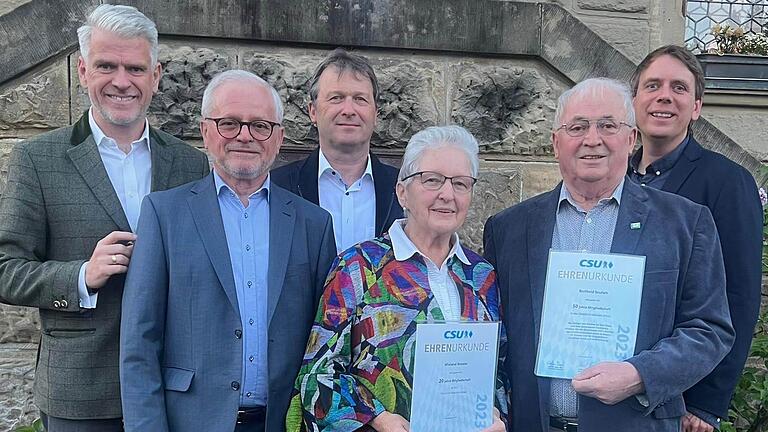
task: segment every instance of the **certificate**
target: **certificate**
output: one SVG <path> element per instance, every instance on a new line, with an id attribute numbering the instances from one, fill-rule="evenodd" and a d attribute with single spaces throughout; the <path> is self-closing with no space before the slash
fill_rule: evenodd
<path id="1" fill-rule="evenodd" d="M 634 355 L 645 265 L 645 256 L 556 251 L 550 249 L 541 319 L 541 324 L 535 371 L 537 376 L 570 379 L 583 370 L 603 361 L 622 361 Z"/>
<path id="2" fill-rule="evenodd" d="M 499 322 L 447 322 L 417 324 L 414 363 L 410 426 L 411 432 L 456 432 L 479 431 L 491 425 L 493 421 L 494 396 L 500 326 Z"/>

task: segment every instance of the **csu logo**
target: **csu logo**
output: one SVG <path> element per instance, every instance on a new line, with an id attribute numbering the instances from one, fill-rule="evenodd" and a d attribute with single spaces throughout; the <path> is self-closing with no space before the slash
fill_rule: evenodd
<path id="1" fill-rule="evenodd" d="M 471 330 L 449 330 L 444 332 L 444 339 L 466 339 L 470 338 L 474 335 Z"/>
<path id="2" fill-rule="evenodd" d="M 613 267 L 613 263 L 609 261 L 602 260 L 586 259 L 582 259 L 579 263 L 579 267 L 592 268 L 602 268 L 609 269 Z"/>

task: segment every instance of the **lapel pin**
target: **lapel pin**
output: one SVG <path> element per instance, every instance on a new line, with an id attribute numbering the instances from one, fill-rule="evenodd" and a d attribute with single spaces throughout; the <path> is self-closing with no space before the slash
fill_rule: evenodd
<path id="1" fill-rule="evenodd" d="M 641 223 L 639 222 L 634 222 L 630 223 L 630 229 L 635 230 L 636 230 L 641 228 Z"/>

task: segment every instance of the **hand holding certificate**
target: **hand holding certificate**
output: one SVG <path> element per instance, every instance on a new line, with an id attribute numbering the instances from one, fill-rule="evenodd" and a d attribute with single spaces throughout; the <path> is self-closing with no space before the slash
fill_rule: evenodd
<path id="1" fill-rule="evenodd" d="M 631 357 L 634 353 L 642 291 L 645 257 L 628 255 L 557 251 L 551 250 L 549 258 L 535 373 L 539 376 L 570 379 L 579 372 L 602 361 L 620 361 Z"/>
<path id="2" fill-rule="evenodd" d="M 500 324 L 496 322 L 451 322 L 418 324 L 416 334 L 410 430 L 414 432 L 462 432 L 483 430 L 493 423 L 494 395 Z"/>

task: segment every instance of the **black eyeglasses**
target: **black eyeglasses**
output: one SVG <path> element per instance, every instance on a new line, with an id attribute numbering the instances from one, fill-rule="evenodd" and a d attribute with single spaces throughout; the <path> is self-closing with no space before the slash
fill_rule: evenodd
<path id="1" fill-rule="evenodd" d="M 444 184 L 446 180 L 450 180 L 454 192 L 461 194 L 465 194 L 470 192 L 477 181 L 477 179 L 470 176 L 458 176 L 448 177 L 436 172 L 428 171 L 423 171 L 414 173 L 401 179 L 403 181 L 416 176 L 419 176 L 422 185 L 425 189 L 433 191 L 439 190 Z"/>
<path id="2" fill-rule="evenodd" d="M 632 128 L 634 127 L 625 122 L 611 119 L 599 119 L 591 121 L 586 119 L 581 119 L 569 123 L 563 124 L 554 131 L 557 131 L 563 128 L 567 134 L 572 137 L 582 137 L 587 134 L 592 124 L 595 124 L 598 134 L 602 136 L 612 136 L 618 133 L 622 125 Z"/>
<path id="3" fill-rule="evenodd" d="M 276 126 L 281 126 L 280 123 L 273 122 L 266 120 L 256 120 L 249 122 L 245 122 L 232 118 L 212 118 L 206 117 L 205 120 L 215 121 L 218 133 L 223 137 L 228 139 L 232 139 L 238 136 L 243 126 L 247 126 L 250 134 L 255 140 L 264 141 L 270 138 Z"/>

